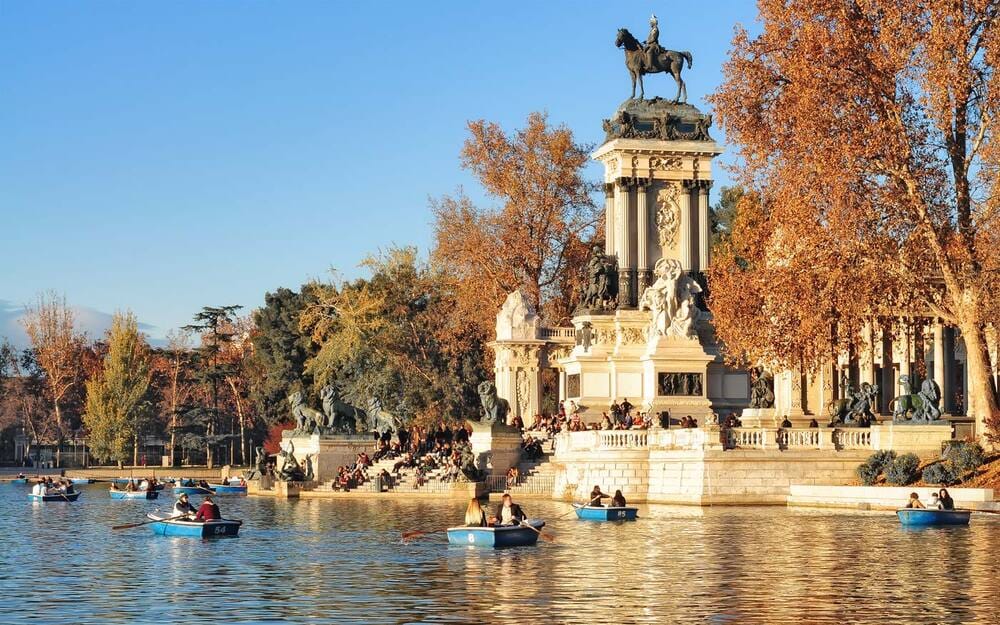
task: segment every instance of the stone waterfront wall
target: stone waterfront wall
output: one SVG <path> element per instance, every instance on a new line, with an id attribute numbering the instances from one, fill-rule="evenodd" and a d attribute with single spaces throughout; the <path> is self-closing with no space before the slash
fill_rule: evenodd
<path id="1" fill-rule="evenodd" d="M 877 449 L 893 449 L 899 453 L 912 452 L 922 456 L 934 455 L 940 451 L 941 442 L 950 438 L 951 430 L 946 426 L 895 426 L 889 425 L 869 428 L 781 430 L 774 428 L 744 429 L 726 431 L 711 427 L 696 429 L 568 432 L 558 436 L 555 445 L 555 477 L 553 497 L 585 501 L 594 485 L 599 485 L 606 494 L 620 488 L 628 501 L 700 505 L 721 504 L 746 505 L 769 504 L 784 505 L 793 485 L 841 485 L 854 481 L 856 467 Z"/>
<path id="2" fill-rule="evenodd" d="M 929 502 L 933 493 L 938 491 L 938 487 L 908 487 L 823 486 L 800 484 L 792 484 L 786 503 L 791 506 L 850 508 L 859 509 L 895 509 L 905 506 L 911 492 L 916 492 L 925 503 Z M 967 488 L 948 488 L 949 493 L 959 508 L 990 509 L 994 500 L 994 493 L 993 489 Z"/>

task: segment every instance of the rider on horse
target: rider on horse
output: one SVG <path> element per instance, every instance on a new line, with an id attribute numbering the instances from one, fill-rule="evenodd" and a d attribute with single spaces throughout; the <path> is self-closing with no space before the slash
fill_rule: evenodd
<path id="1" fill-rule="evenodd" d="M 663 50 L 658 41 L 659 34 L 657 17 L 653 14 L 650 19 L 650 31 L 645 44 L 646 65 L 649 71 L 653 71 L 658 65 L 657 60 L 660 54 Z"/>

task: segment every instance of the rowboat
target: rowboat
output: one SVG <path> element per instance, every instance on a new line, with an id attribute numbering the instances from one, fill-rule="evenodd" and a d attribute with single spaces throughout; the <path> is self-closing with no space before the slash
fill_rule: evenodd
<path id="1" fill-rule="evenodd" d="M 902 508 L 895 511 L 902 525 L 907 526 L 945 526 L 968 525 L 970 520 L 971 511 L 959 509 L 953 510 L 923 509 L 917 508 Z"/>
<path id="2" fill-rule="evenodd" d="M 573 504 L 578 518 L 585 520 L 612 521 L 636 521 L 638 508 L 632 507 L 621 507 L 587 506 L 579 504 Z"/>
<path id="3" fill-rule="evenodd" d="M 545 526 L 545 521 L 538 519 L 531 519 L 521 525 L 515 526 L 489 527 L 471 527 L 463 526 L 448 528 L 447 532 L 449 544 L 491 548 L 500 548 L 535 545 L 537 542 L 541 528 Z"/>
<path id="4" fill-rule="evenodd" d="M 216 494 L 213 490 L 197 486 L 174 486 L 172 490 L 174 495 L 186 494 L 191 495 L 195 494 L 199 495 L 208 494 Z"/>
<path id="5" fill-rule="evenodd" d="M 13 478 L 7 481 L 11 484 L 27 484 L 28 482 L 27 478 Z"/>
<path id="6" fill-rule="evenodd" d="M 217 484 L 209 483 L 210 488 L 215 491 L 215 494 L 247 494 L 247 486 L 241 486 L 237 484 Z"/>
<path id="7" fill-rule="evenodd" d="M 156 500 L 160 492 L 154 490 L 152 491 L 126 491 L 114 489 L 110 489 L 109 491 L 111 499 L 120 500 L 129 500 L 133 499 L 144 500 Z"/>
<path id="8" fill-rule="evenodd" d="M 72 478 L 68 480 L 75 485 L 84 485 L 89 484 L 94 482 L 94 480 L 89 478 Z"/>
<path id="9" fill-rule="evenodd" d="M 53 494 L 41 495 L 30 493 L 26 496 L 33 501 L 50 502 L 57 502 L 76 501 L 79 497 L 81 493 L 79 492 L 75 492 L 71 493 L 61 494 L 57 493 Z"/>
<path id="10" fill-rule="evenodd" d="M 169 515 L 161 513 L 147 513 L 147 518 L 156 522 L 150 525 L 156 535 L 205 538 L 226 537 L 237 537 L 243 521 L 223 519 L 202 522 L 186 520 L 171 519 Z"/>

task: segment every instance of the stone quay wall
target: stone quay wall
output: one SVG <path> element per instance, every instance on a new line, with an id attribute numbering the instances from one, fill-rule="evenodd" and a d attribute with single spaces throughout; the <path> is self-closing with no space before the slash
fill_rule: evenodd
<path id="1" fill-rule="evenodd" d="M 950 426 L 898 426 L 886 425 L 863 429 L 791 429 L 763 428 L 727 430 L 712 427 L 693 429 L 566 432 L 556 438 L 554 460 L 556 469 L 552 497 L 570 500 L 586 500 L 593 486 L 598 484 L 608 495 L 620 488 L 628 501 L 699 505 L 725 504 L 734 505 L 785 504 L 793 484 L 806 485 L 841 485 L 855 479 L 855 468 L 877 449 L 892 449 L 900 453 L 911 452 L 926 456 L 940 451 L 941 442 L 951 438 Z"/>

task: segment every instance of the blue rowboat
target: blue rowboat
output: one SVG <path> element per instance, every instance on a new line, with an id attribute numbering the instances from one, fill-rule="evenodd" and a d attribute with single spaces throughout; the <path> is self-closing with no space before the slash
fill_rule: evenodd
<path id="1" fill-rule="evenodd" d="M 14 478 L 9 480 L 9 483 L 14 484 L 27 484 L 28 482 L 27 478 Z"/>
<path id="2" fill-rule="evenodd" d="M 156 522 L 149 525 L 156 535 L 205 538 L 237 537 L 243 521 L 222 519 L 202 522 L 195 521 L 172 519 L 167 515 L 160 513 L 147 513 L 147 518 Z"/>
<path id="3" fill-rule="evenodd" d="M 173 491 L 174 495 L 186 494 L 191 495 L 215 494 L 215 492 L 211 490 L 196 486 L 174 486 Z"/>
<path id="4" fill-rule="evenodd" d="M 449 528 L 447 532 L 449 544 L 490 548 L 500 548 L 535 545 L 537 542 L 541 528 L 545 526 L 545 521 L 538 519 L 530 519 L 524 524 L 517 526 L 489 527 L 468 527 L 464 526 Z"/>
<path id="5" fill-rule="evenodd" d="M 30 492 L 27 496 L 30 500 L 44 502 L 57 502 L 76 501 L 79 497 L 81 493 L 79 492 L 72 492 L 74 493 L 38 495 Z"/>
<path id="6" fill-rule="evenodd" d="M 84 485 L 89 484 L 94 482 L 94 480 L 89 478 L 73 478 L 69 480 L 72 484 L 77 485 Z"/>
<path id="7" fill-rule="evenodd" d="M 905 526 L 946 526 L 969 525 L 971 510 L 946 510 L 911 508 L 903 508 L 896 511 L 901 524 Z"/>
<path id="8" fill-rule="evenodd" d="M 112 489 L 109 491 L 111 499 L 118 500 L 130 500 L 134 499 L 139 500 L 156 500 L 160 492 L 156 491 L 125 491 Z"/>
<path id="9" fill-rule="evenodd" d="M 586 506 L 579 504 L 573 504 L 578 518 L 585 520 L 610 521 L 636 521 L 638 508 L 632 507 L 622 507 Z"/>
<path id="10" fill-rule="evenodd" d="M 209 483 L 210 488 L 215 491 L 215 494 L 247 494 L 247 487 L 238 485 L 226 484 L 217 484 Z"/>

